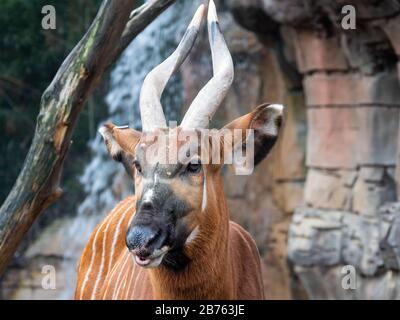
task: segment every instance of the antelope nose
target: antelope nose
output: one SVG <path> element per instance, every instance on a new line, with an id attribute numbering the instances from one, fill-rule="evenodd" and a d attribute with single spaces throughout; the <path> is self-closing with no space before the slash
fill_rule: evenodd
<path id="1" fill-rule="evenodd" d="M 140 209 L 144 211 L 152 211 L 154 208 L 154 206 L 152 202 L 150 201 L 146 201 L 141 204 Z"/>
<path id="2" fill-rule="evenodd" d="M 133 225 L 128 231 L 126 235 L 126 244 L 129 250 L 135 254 L 142 257 L 146 257 L 152 254 L 154 250 L 161 248 L 165 242 L 166 238 L 166 234 L 159 229 L 155 229 L 148 225 L 144 226 L 139 225 Z"/>

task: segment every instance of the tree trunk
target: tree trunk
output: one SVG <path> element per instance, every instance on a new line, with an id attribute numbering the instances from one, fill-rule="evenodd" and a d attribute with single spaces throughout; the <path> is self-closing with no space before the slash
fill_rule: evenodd
<path id="1" fill-rule="evenodd" d="M 79 115 L 84 105 L 95 86 L 101 78 L 109 64 L 115 60 L 136 35 L 155 19 L 163 11 L 176 0 L 159 0 L 147 3 L 136 10 L 129 16 L 136 0 L 126 0 L 110 1 L 104 0 L 95 19 L 87 32 L 63 63 L 52 82 L 43 94 L 34 137 L 29 151 L 17 180 L 6 200 L 0 209 L 0 276 L 3 272 L 22 239 L 40 213 L 61 196 L 62 191 L 59 186 L 63 166 L 71 141 L 71 137 Z"/>

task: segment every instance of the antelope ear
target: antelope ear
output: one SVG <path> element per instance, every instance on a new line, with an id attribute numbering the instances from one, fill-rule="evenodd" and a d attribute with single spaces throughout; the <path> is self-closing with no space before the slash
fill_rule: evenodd
<path id="1" fill-rule="evenodd" d="M 277 140 L 283 121 L 284 106 L 277 104 L 264 104 L 261 105 L 251 112 L 243 116 L 236 119 L 224 127 L 224 129 L 234 130 L 237 129 L 241 129 L 244 133 L 249 129 L 254 129 L 254 165 L 256 165 L 267 156 Z M 248 135 L 246 134 L 242 134 L 242 147 L 246 148 L 247 139 Z"/>
<path id="2" fill-rule="evenodd" d="M 113 159 L 119 162 L 123 162 L 124 156 L 134 156 L 134 150 L 141 137 L 141 133 L 137 131 L 126 126 L 120 127 L 115 125 L 111 123 L 107 123 L 100 128 L 99 132 L 102 136 L 104 140 L 109 153 Z"/>

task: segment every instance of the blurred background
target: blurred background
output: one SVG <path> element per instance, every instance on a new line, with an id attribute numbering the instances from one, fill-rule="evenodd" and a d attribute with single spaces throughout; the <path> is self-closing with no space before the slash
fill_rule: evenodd
<path id="1" fill-rule="evenodd" d="M 286 106 L 286 124 L 275 149 L 255 170 L 253 176 L 235 176 L 227 169 L 224 173 L 225 187 L 232 218 L 246 228 L 256 240 L 262 257 L 265 294 L 268 299 L 400 299 L 400 203 L 396 185 L 400 182 L 399 136 L 400 84 L 400 1 L 282 0 L 216 0 L 221 26 L 235 63 L 235 80 L 230 93 L 213 120 L 213 127 L 219 127 L 265 102 L 281 103 Z M 116 203 L 133 192 L 132 183 L 121 166 L 111 160 L 97 131 L 99 124 L 110 119 L 115 123 L 140 128 L 138 105 L 139 92 L 145 75 L 175 49 L 191 17 L 201 0 L 177 0 L 131 43 L 94 92 L 80 116 L 65 166 L 62 180 L 63 196 L 43 213 L 25 237 L 0 283 L 0 299 L 71 299 L 74 291 L 77 261 L 88 238 L 95 226 Z M 41 95 L 51 81 L 62 62 L 88 28 L 100 6 L 101 0 L 61 1 L 35 0 L 0 0 L 0 204 L 4 201 L 20 171 L 34 132 Z M 193 98 L 212 75 L 211 61 L 206 28 L 179 73 L 170 80 L 162 99 L 167 119 L 180 119 Z M 57 30 L 42 30 L 41 7 L 52 4 L 57 12 Z M 54 265 L 57 273 L 56 290 L 44 290 L 41 286 L 43 265 Z M 344 28 L 342 7 L 351 4 L 356 12 L 355 29 Z M 355 268 L 356 289 L 343 286 L 344 266 Z"/>

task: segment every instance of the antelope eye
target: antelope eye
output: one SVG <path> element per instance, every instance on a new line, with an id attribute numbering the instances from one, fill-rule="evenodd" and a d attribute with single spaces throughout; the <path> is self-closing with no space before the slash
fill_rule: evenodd
<path id="1" fill-rule="evenodd" d="M 194 163 L 190 163 L 187 165 L 187 169 L 186 170 L 188 173 L 195 174 L 199 173 L 201 170 L 201 164 L 200 162 L 196 162 Z"/>
<path id="2" fill-rule="evenodd" d="M 141 174 L 142 172 L 142 168 L 139 162 L 138 161 L 134 161 L 134 165 L 137 171 L 137 172 Z"/>

